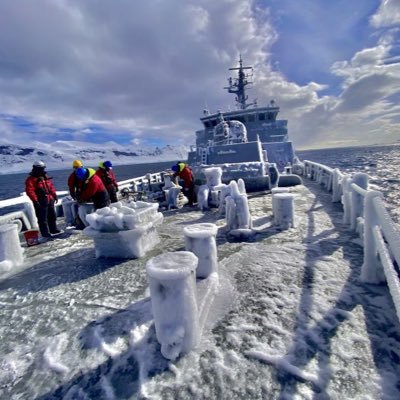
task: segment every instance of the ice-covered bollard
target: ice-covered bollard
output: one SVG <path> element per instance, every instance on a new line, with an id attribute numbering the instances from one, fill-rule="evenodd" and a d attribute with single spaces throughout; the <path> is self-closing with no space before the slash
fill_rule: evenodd
<path id="1" fill-rule="evenodd" d="M 201 278 L 207 278 L 212 272 L 218 272 L 218 265 L 217 254 L 216 237 L 218 230 L 217 225 L 210 223 L 199 223 L 184 227 L 185 245 L 185 249 L 194 253 L 198 258 L 198 266 L 196 272 L 196 277 Z"/>
<path id="2" fill-rule="evenodd" d="M 294 195 L 289 193 L 278 193 L 273 196 L 274 201 L 273 202 L 273 206 L 274 224 L 279 226 L 284 229 L 288 229 L 290 227 L 294 227 Z"/>
<path id="3" fill-rule="evenodd" d="M 274 210 L 276 206 L 274 206 L 275 200 L 275 195 L 279 193 L 289 193 L 290 191 L 290 189 L 286 187 L 276 187 L 271 189 L 272 199 L 272 209 Z"/>
<path id="4" fill-rule="evenodd" d="M 285 174 L 292 174 L 292 166 L 290 162 L 286 162 L 288 163 L 286 164 L 284 170 Z"/>
<path id="5" fill-rule="evenodd" d="M 235 181 L 231 181 L 229 185 L 230 189 L 230 195 L 226 197 L 226 210 L 225 214 L 227 229 L 230 235 L 240 238 L 245 238 L 249 237 L 254 233 L 252 229 L 252 222 L 249 208 L 247 195 L 243 184 L 238 185 Z M 240 192 L 244 190 L 244 193 Z"/>
<path id="6" fill-rule="evenodd" d="M 67 226 L 71 226 L 75 225 L 75 222 L 77 214 L 77 202 L 70 197 L 71 196 L 66 196 L 61 200 L 65 222 Z"/>
<path id="7" fill-rule="evenodd" d="M 205 210 L 208 209 L 208 202 L 209 194 L 210 190 L 208 185 L 201 185 L 198 190 L 197 197 L 198 208 L 201 210 Z"/>
<path id="8" fill-rule="evenodd" d="M 203 170 L 206 178 L 206 183 L 208 187 L 212 190 L 216 186 L 217 186 L 221 185 L 222 181 L 221 182 L 222 174 L 222 168 L 218 167 L 213 167 L 211 168 L 207 168 Z"/>
<path id="9" fill-rule="evenodd" d="M 21 265 L 23 262 L 23 250 L 20 244 L 18 233 L 18 227 L 15 223 L 6 224 L 0 225 L 0 273 L 9 271 L 15 266 Z"/>
<path id="10" fill-rule="evenodd" d="M 200 338 L 195 271 L 198 263 L 197 257 L 191 252 L 185 251 L 178 251 L 161 254 L 149 260 L 146 265 L 147 274 L 150 290 L 152 308 L 154 319 L 157 339 L 161 345 L 161 353 L 165 358 L 173 360 L 183 353 L 187 353 L 197 345 Z"/>
<path id="11" fill-rule="evenodd" d="M 270 182 L 270 187 L 273 188 L 278 186 L 279 178 L 279 172 L 275 163 L 270 163 L 268 166 L 268 171 Z"/>
<path id="12" fill-rule="evenodd" d="M 84 229 L 83 233 L 93 238 L 95 246 L 96 257 L 125 258 L 135 258 L 142 257 L 159 243 L 159 236 L 156 227 L 162 223 L 163 219 L 163 215 L 158 210 L 158 203 L 150 203 L 138 201 L 129 203 L 125 207 L 120 203 L 115 203 L 110 207 L 104 207 L 91 214 L 87 215 L 87 221 L 90 226 Z"/>

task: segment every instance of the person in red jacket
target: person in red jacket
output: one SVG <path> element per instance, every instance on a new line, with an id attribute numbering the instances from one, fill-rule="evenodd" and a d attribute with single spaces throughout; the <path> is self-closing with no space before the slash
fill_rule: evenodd
<path id="1" fill-rule="evenodd" d="M 76 170 L 81 167 L 83 167 L 83 165 L 82 161 L 77 159 L 78 160 L 74 160 L 72 165 L 73 169 L 72 173 L 69 175 L 67 183 L 68 183 L 69 191 L 71 197 L 75 200 L 77 199 L 77 194 L 80 190 L 80 186 L 82 185 L 82 181 L 78 180 L 76 176 Z"/>
<path id="2" fill-rule="evenodd" d="M 99 176 L 97 175 L 95 169 L 81 167 L 76 170 L 76 176 L 78 180 L 82 182 L 79 193 L 77 194 L 77 198 L 78 202 L 93 202 L 95 210 L 105 207 L 110 205 L 110 198 L 108 192 Z"/>
<path id="3" fill-rule="evenodd" d="M 32 170 L 25 182 L 25 189 L 26 193 L 33 203 L 40 231 L 42 237 L 51 237 L 51 234 L 56 234 L 61 232 L 57 227 L 56 222 L 56 214 L 54 205 L 58 200 L 55 188 L 51 180 L 47 175 L 45 170 L 46 166 L 43 161 L 35 161 L 33 165 Z"/>
<path id="4" fill-rule="evenodd" d="M 195 186 L 193 173 L 189 166 L 182 162 L 178 162 L 178 163 L 172 166 L 171 168 L 174 173 L 172 177 L 180 179 L 184 181 L 184 185 L 183 190 L 184 193 L 188 199 L 188 205 L 193 205 L 195 198 L 195 194 L 194 190 Z"/>
<path id="5" fill-rule="evenodd" d="M 115 203 L 118 202 L 117 194 L 118 190 L 118 184 L 114 173 L 112 169 L 112 165 L 111 161 L 105 161 L 99 163 L 99 167 L 95 173 L 100 177 L 108 192 L 110 197 L 111 203 Z"/>

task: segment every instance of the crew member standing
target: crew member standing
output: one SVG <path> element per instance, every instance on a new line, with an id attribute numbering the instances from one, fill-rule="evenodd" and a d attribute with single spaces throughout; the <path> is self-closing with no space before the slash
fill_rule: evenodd
<path id="1" fill-rule="evenodd" d="M 111 161 L 105 161 L 99 163 L 99 167 L 96 172 L 96 173 L 101 179 L 108 192 L 110 197 L 111 203 L 115 203 L 118 202 L 117 194 L 118 190 L 118 184 L 114 173 L 112 167 Z"/>
<path id="2" fill-rule="evenodd" d="M 194 186 L 195 188 L 193 173 L 189 166 L 182 162 L 178 162 L 178 163 L 172 166 L 171 168 L 174 173 L 173 176 L 178 184 L 179 179 L 182 179 L 184 182 L 183 193 L 187 196 L 188 200 L 188 205 L 193 205 L 195 198 Z"/>
<path id="3" fill-rule="evenodd" d="M 110 205 L 110 198 L 108 192 L 99 176 L 97 175 L 95 169 L 81 167 L 76 170 L 76 174 L 77 178 L 81 183 L 80 190 L 77 196 L 78 202 L 93 202 L 95 210 L 105 207 Z"/>
<path id="4" fill-rule="evenodd" d="M 32 170 L 25 182 L 25 189 L 26 193 L 33 203 L 40 231 L 42 237 L 51 237 L 51 234 L 56 234 L 61 232 L 57 227 L 56 220 L 55 204 L 58 200 L 56 191 L 50 177 L 48 177 L 45 170 L 46 166 L 43 161 L 35 161 L 33 165 Z"/>

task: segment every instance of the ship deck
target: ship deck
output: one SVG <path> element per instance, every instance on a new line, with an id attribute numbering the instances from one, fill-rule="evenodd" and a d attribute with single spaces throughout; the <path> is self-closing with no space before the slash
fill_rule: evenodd
<path id="1" fill-rule="evenodd" d="M 95 259 L 92 241 L 80 232 L 67 231 L 54 240 L 26 249 L 24 271 L 0 281 L 0 303 L 2 308 L 0 398 L 74 398 L 229 399 L 279 399 L 288 398 L 349 399 L 398 399 L 400 395 L 400 327 L 387 286 L 362 284 L 359 280 L 363 252 L 358 237 L 343 224 L 341 204 L 331 204 L 331 198 L 313 181 L 306 185 L 290 188 L 295 195 L 296 227 L 283 232 L 272 224 L 271 195 L 264 193 L 249 194 L 249 202 L 256 234 L 246 242 L 231 240 L 224 230 L 224 220 L 219 218 L 216 208 L 203 213 L 195 208 L 166 211 L 159 232 L 162 243 L 142 258 L 134 260 Z M 146 280 L 145 265 L 148 259 L 163 252 L 184 249 L 183 228 L 186 224 L 212 221 L 220 228 L 217 238 L 221 290 L 210 311 L 210 317 L 199 348 L 173 362 L 165 360 L 156 341 Z"/>

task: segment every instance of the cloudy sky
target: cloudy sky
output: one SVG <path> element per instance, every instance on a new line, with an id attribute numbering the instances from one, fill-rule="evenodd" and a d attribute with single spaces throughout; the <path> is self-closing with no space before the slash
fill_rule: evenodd
<path id="1" fill-rule="evenodd" d="M 259 105 L 275 100 L 281 108 L 280 118 L 289 119 L 289 134 L 297 148 L 331 147 L 400 142 L 400 0 L 168 0 L 133 1 L 129 0 L 0 0 L 0 141 L 12 143 L 53 142 L 57 140 L 76 140 L 97 143 L 115 142 L 124 145 L 144 147 L 169 144 L 193 144 L 194 131 L 201 128 L 199 119 L 205 107 L 212 111 L 234 109 L 234 96 L 223 90 L 229 75 L 228 67 L 236 66 L 240 53 L 246 65 L 254 66 L 254 88 L 248 91 L 249 98 L 257 98 Z"/>

